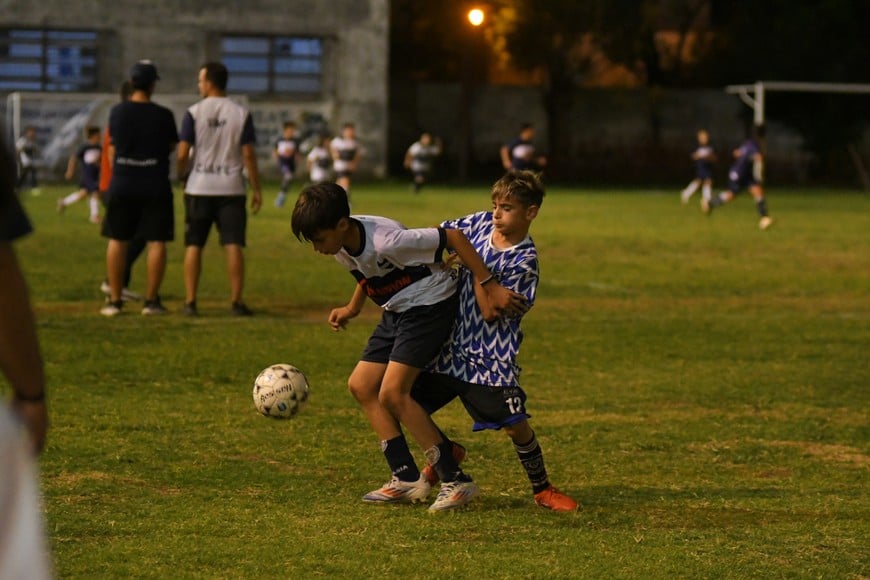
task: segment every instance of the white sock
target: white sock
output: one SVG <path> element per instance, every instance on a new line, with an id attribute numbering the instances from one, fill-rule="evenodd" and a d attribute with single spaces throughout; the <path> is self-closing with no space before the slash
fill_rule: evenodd
<path id="1" fill-rule="evenodd" d="M 683 199 L 689 199 L 697 189 L 700 184 L 696 181 L 692 181 L 683 191 L 681 195 Z"/>
<path id="2" fill-rule="evenodd" d="M 62 203 L 65 206 L 69 206 L 75 203 L 79 200 L 79 192 L 77 191 L 70 194 L 63 198 Z"/>
<path id="3" fill-rule="evenodd" d="M 95 219 L 99 217 L 99 202 L 96 195 L 91 195 L 89 198 L 90 218 Z"/>
<path id="4" fill-rule="evenodd" d="M 712 189 L 710 185 L 704 185 L 702 191 L 702 195 L 704 200 L 708 201 L 711 199 L 712 193 Z"/>

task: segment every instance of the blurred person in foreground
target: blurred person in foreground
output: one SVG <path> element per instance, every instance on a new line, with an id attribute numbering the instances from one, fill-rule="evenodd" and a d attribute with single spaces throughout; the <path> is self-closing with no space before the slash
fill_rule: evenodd
<path id="1" fill-rule="evenodd" d="M 12 388 L 12 397 L 8 406 L 0 404 L 0 579 L 42 579 L 51 577 L 34 457 L 44 448 L 48 421 L 45 398 L 45 376 L 27 286 L 12 243 L 33 230 L 14 192 L 14 162 L 0 140 L 0 275 L 4 281 L 0 288 L 0 370 Z"/>

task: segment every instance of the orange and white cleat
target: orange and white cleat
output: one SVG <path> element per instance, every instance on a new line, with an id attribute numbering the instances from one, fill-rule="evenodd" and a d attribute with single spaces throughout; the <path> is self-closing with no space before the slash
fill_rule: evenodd
<path id="1" fill-rule="evenodd" d="M 432 486 L 436 485 L 441 480 L 437 472 L 432 465 L 428 464 L 423 468 L 422 473 L 428 483 Z M 457 464 L 460 464 L 465 458 L 467 454 L 467 450 L 460 444 L 453 442 L 452 451 L 453 457 Z"/>
<path id="2" fill-rule="evenodd" d="M 578 505 L 576 501 L 570 497 L 562 493 L 552 485 L 545 489 L 545 490 L 534 495 L 534 500 L 537 505 L 550 510 L 560 512 L 569 512 L 578 510 Z"/>
<path id="3" fill-rule="evenodd" d="M 378 489 L 368 493 L 361 499 L 365 502 L 382 504 L 409 503 L 419 502 L 427 498 L 431 490 L 431 486 L 422 475 L 417 481 L 411 482 L 403 481 L 394 476 L 391 480 Z"/>

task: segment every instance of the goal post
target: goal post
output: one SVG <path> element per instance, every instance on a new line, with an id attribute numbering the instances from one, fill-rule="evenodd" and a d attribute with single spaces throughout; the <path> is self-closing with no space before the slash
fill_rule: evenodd
<path id="1" fill-rule="evenodd" d="M 753 121 L 756 126 L 763 125 L 765 121 L 765 92 L 798 92 L 842 94 L 870 94 L 870 84 L 836 83 L 808 82 L 773 81 L 757 81 L 752 84 L 729 85 L 724 88 L 726 93 L 738 95 L 743 102 L 753 110 Z M 850 146 L 849 151 L 851 159 L 863 183 L 865 190 L 870 190 L 870 174 L 864 164 L 863 160 L 854 147 Z"/>
<path id="2" fill-rule="evenodd" d="M 743 102 L 754 110 L 754 123 L 759 126 L 765 122 L 765 91 L 796 92 L 837 93 L 870 94 L 870 84 L 817 83 L 810 82 L 761 81 L 757 81 L 753 84 L 729 85 L 725 87 L 725 91 L 730 94 L 737 94 Z"/>

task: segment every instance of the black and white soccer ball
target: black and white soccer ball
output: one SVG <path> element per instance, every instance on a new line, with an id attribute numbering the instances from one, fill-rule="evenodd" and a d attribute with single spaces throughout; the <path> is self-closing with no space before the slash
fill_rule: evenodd
<path id="1" fill-rule="evenodd" d="M 262 370 L 254 381 L 253 390 L 253 398 L 256 409 L 265 416 L 275 418 L 293 418 L 307 402 L 309 397 L 309 385 L 306 377 L 299 369 L 289 364 L 273 364 Z"/>

